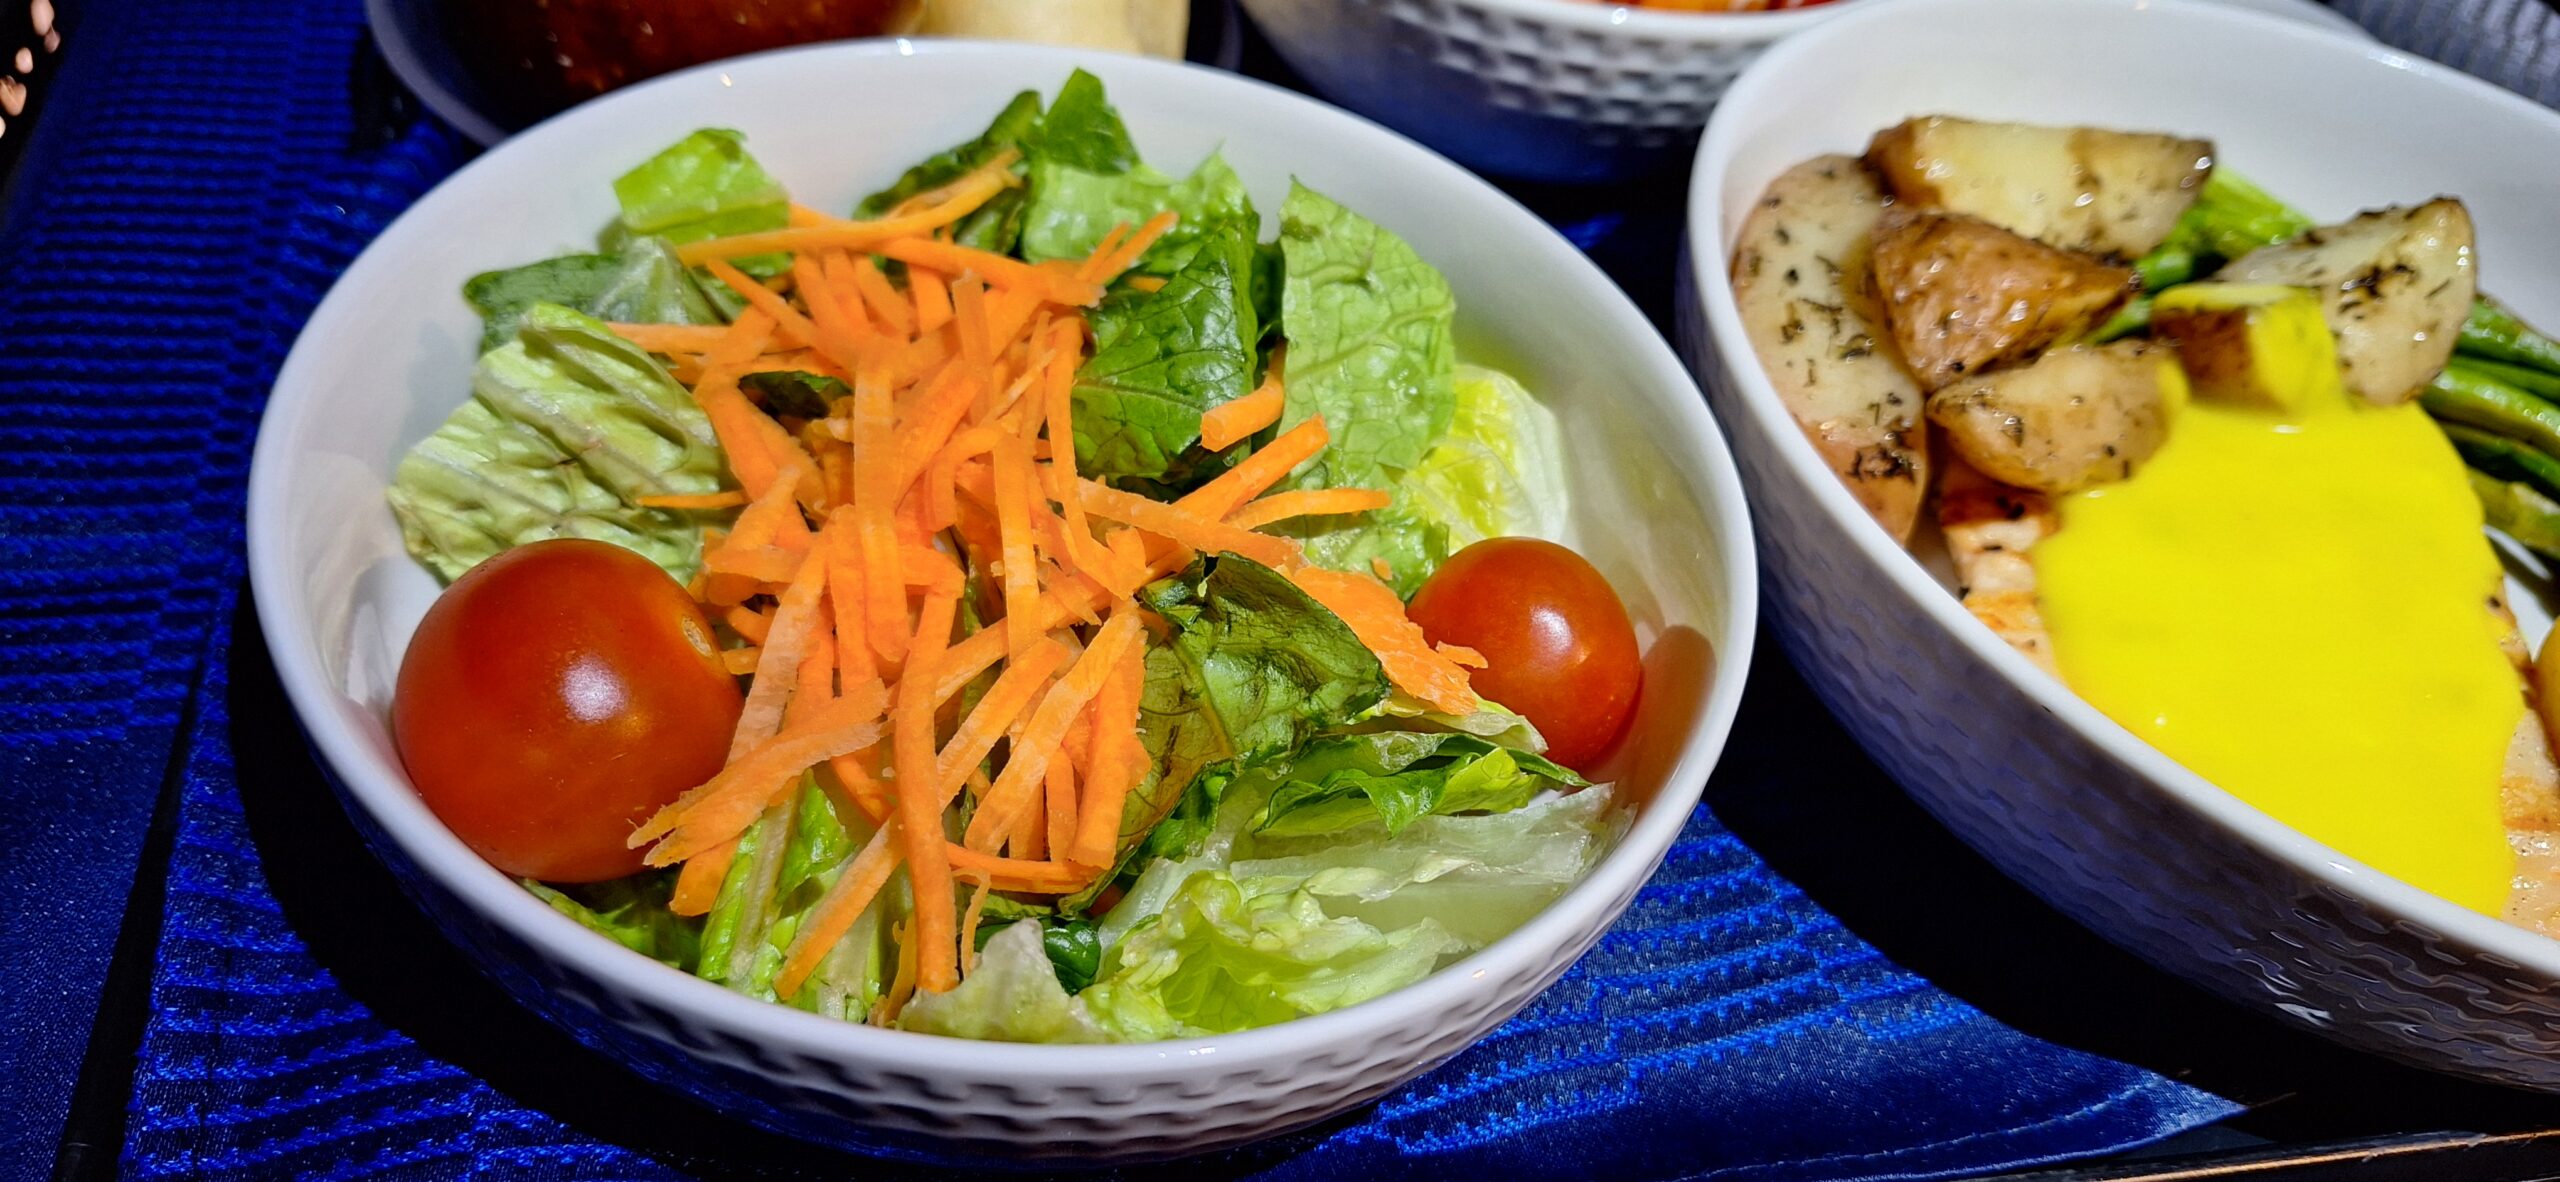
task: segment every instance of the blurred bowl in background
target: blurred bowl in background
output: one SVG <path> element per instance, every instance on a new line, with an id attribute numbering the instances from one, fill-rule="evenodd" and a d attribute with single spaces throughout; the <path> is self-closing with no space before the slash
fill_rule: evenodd
<path id="1" fill-rule="evenodd" d="M 1064 45 L 1187 60 L 1233 69 L 1241 58 L 1240 25 L 1228 0 L 786 0 L 384 0 L 365 0 L 374 41 L 392 72 L 430 111 L 476 142 L 490 146 L 567 108 L 620 86 L 697 64 L 790 45 L 873 36 L 949 36 Z"/>

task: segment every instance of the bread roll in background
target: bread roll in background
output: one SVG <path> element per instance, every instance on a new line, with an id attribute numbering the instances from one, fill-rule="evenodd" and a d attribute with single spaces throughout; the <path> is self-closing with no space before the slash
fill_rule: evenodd
<path id="1" fill-rule="evenodd" d="M 1178 59 L 1185 54 L 1189 0 L 923 0 L 915 32 L 921 35 L 1012 40 L 1081 47 Z"/>

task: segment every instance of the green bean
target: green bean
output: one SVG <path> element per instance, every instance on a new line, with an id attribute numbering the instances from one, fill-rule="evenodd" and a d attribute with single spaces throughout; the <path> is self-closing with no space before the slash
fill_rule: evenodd
<path id="1" fill-rule="evenodd" d="M 2459 354 L 2527 367 L 2547 374 L 2560 375 L 2560 342 L 2537 331 L 2517 318 L 2493 300 L 2483 296 L 2476 301 L 2462 328 L 2456 347 Z"/>
<path id="2" fill-rule="evenodd" d="M 2151 319 L 2153 304 L 2152 298 L 2147 294 L 2133 298 L 2111 318 L 2092 332 L 2086 340 L 2091 344 L 2101 344 L 2123 337 L 2147 331 Z"/>
<path id="3" fill-rule="evenodd" d="M 2552 496 L 2560 496 L 2560 460 L 2535 449 L 2523 442 L 2475 427 L 2456 423 L 2440 423 L 2441 428 L 2470 467 L 2505 480 L 2524 480 Z"/>
<path id="4" fill-rule="evenodd" d="M 2423 390 L 2419 401 L 2432 417 L 2478 427 L 2526 443 L 2546 453 L 2560 457 L 2560 406 L 2462 366 L 2450 366 Z"/>
<path id="5" fill-rule="evenodd" d="M 2530 549 L 2547 556 L 2560 558 L 2560 504 L 2527 484 L 2503 480 L 2470 468 L 2467 473 L 2476 496 L 2482 505 L 2485 523 Z"/>

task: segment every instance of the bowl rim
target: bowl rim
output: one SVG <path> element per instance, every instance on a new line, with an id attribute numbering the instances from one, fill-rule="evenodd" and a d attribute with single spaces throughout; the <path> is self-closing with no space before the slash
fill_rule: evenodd
<path id="1" fill-rule="evenodd" d="M 1647 9 L 1621 0 L 1595 3 L 1584 0 L 1462 0 L 1466 4 L 1596 34 L 1632 35 L 1668 41 L 1756 43 L 1778 39 L 1838 16 L 1845 9 L 1871 7 L 1871 0 L 1828 0 L 1810 7 L 1753 11 L 1688 11 Z"/>
<path id="2" fill-rule="evenodd" d="M 2341 30 L 2203 0 L 1897 0 L 1895 4 L 1867 6 L 1822 29 L 1780 43 L 1744 71 L 1710 118 L 1691 172 L 1686 225 L 1693 252 L 1691 279 L 1700 295 L 1718 361 L 1744 409 L 1761 430 L 1778 439 L 1779 468 L 1844 530 L 1867 563 L 2015 690 L 2194 813 L 2334 893 L 2367 901 L 2404 923 L 2414 922 L 2480 954 L 2560 978 L 2560 941 L 2450 901 L 2354 859 L 2184 767 L 2103 713 L 1974 620 L 1912 554 L 1892 541 L 1821 462 L 1771 385 L 1743 331 L 1728 276 L 1722 189 L 1738 143 L 1777 78 L 1838 51 L 1835 42 L 1867 35 L 1867 27 L 1995 20 L 2011 10 L 2075 7 L 2093 11 L 2141 13 L 2141 19 L 2192 22 L 2286 43 L 2285 52 L 2322 56 L 2337 70 L 2406 75 L 2413 85 L 2450 89 L 2468 101 L 2503 104 L 2544 122 L 2560 140 L 2560 114 L 2484 81 Z"/>
<path id="3" fill-rule="evenodd" d="M 1303 1059 L 1324 1046 L 1361 1041 L 1436 1013 L 1460 1011 L 1479 980 L 1515 977 L 1574 941 L 1615 898 L 1631 898 L 1647 881 L 1692 815 L 1732 730 L 1751 661 L 1757 618 L 1757 555 L 1737 466 L 1691 372 L 1620 288 L 1580 251 L 1514 199 L 1435 152 L 1374 122 L 1266 82 L 1197 65 L 1072 48 L 954 39 L 880 38 L 788 47 L 707 64 L 639 83 L 565 111 L 503 142 L 441 182 L 368 243 L 315 308 L 278 373 L 256 440 L 246 503 L 248 576 L 268 652 L 306 736 L 340 790 L 428 878 L 479 918 L 621 994 L 776 1048 L 954 1080 L 1002 1079 L 1057 1084 L 1205 1069 L 1225 1073 Z M 1644 341 L 1642 365 L 1665 406 L 1684 483 L 1702 487 L 1701 511 L 1722 552 L 1721 633 L 1711 637 L 1715 674 L 1692 715 L 1693 724 L 1652 802 L 1599 864 L 1518 929 L 1411 985 L 1344 1009 L 1234 1034 L 1150 1043 L 1057 1045 L 1004 1043 L 875 1028 L 752 998 L 643 956 L 580 926 L 481 860 L 428 812 L 395 763 L 356 737 L 309 632 L 285 524 L 297 515 L 284 480 L 289 454 L 302 450 L 302 409 L 328 394 L 303 371 L 319 364 L 304 347 L 309 331 L 371 283 L 405 223 L 466 177 L 517 174 L 537 165 L 546 147 L 618 117 L 629 99 L 723 75 L 743 76 L 802 59 L 829 59 L 864 68 L 908 57 L 984 59 L 1001 77 L 1058 76 L 1079 65 L 1180 79 L 1211 94 L 1259 94 L 1342 137 L 1361 139 L 1426 184 L 1490 201 L 1523 232 L 1517 249 L 1584 300 L 1604 303 Z"/>

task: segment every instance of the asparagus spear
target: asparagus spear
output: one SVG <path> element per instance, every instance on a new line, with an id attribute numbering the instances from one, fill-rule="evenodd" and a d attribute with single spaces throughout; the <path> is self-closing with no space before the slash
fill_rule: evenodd
<path id="1" fill-rule="evenodd" d="M 2473 426 L 2535 447 L 2546 453 L 2560 457 L 2560 406 L 2479 372 L 2459 358 L 2421 392 L 2421 405 L 2435 418 Z"/>
<path id="2" fill-rule="evenodd" d="M 2560 504 L 2528 484 L 2502 480 L 2474 469 L 2467 472 L 2476 495 L 2482 504 L 2485 522 L 2530 549 L 2549 557 L 2560 557 Z"/>
<path id="3" fill-rule="evenodd" d="M 2483 296 L 2475 303 L 2458 339 L 2457 352 L 2468 355 L 2524 367 L 2552 375 L 2560 375 L 2560 343 L 2525 324 L 2493 300 Z"/>
<path id="4" fill-rule="evenodd" d="M 2547 494 L 2560 498 L 2560 461 L 2518 440 L 2476 427 L 2452 422 L 2441 422 L 2440 426 L 2470 468 L 2502 480 L 2520 480 L 2531 484 Z"/>

